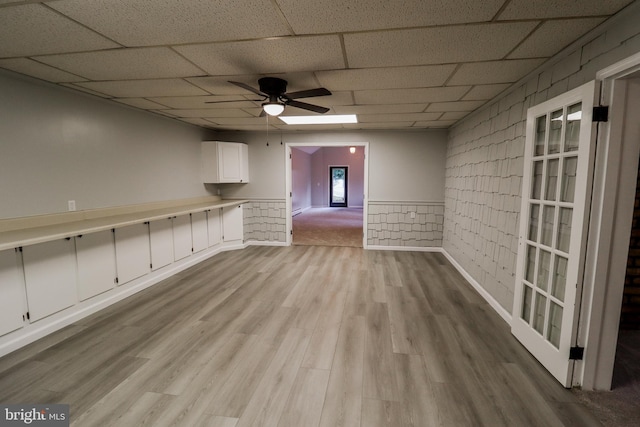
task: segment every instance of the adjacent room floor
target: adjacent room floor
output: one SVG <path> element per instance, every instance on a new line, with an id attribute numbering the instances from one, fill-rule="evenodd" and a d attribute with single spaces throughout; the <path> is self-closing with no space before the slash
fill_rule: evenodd
<path id="1" fill-rule="evenodd" d="M 356 247 L 363 247 L 363 208 L 327 208 L 310 208 L 301 213 L 294 216 L 292 221 L 293 229 L 293 245 L 343 246 Z"/>
<path id="2" fill-rule="evenodd" d="M 572 392 L 561 387 L 511 335 L 508 326 L 439 253 L 368 251 L 359 248 L 318 246 L 254 247 L 223 253 L 0 360 L 0 402 L 69 403 L 73 426 L 286 426 L 290 427 L 341 426 L 524 426 L 601 425 Z"/>

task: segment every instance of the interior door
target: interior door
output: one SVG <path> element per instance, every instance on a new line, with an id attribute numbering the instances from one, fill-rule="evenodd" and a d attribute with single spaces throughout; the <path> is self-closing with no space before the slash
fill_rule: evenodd
<path id="1" fill-rule="evenodd" d="M 575 345 L 580 292 L 584 265 L 584 255 L 595 144 L 592 138 L 592 115 L 596 86 L 595 82 L 591 82 L 530 109 L 527 116 L 522 199 L 520 215 L 519 247 L 513 309 L 512 332 L 533 355 L 566 387 L 570 387 L 573 362 L 570 358 L 570 348 Z"/>
<path id="2" fill-rule="evenodd" d="M 348 170 L 348 167 L 342 167 L 330 166 L 330 207 L 347 207 Z"/>

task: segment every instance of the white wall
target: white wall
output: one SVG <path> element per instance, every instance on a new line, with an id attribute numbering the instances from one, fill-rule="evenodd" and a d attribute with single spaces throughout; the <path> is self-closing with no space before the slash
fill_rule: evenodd
<path id="1" fill-rule="evenodd" d="M 285 133 L 282 137 L 284 143 L 307 143 L 311 145 L 321 142 L 344 142 L 346 146 L 354 142 L 369 142 L 369 201 L 444 201 L 445 168 L 447 135 L 447 130 L 422 130 L 413 132 L 409 131 L 354 131 L 309 133 L 305 132 Z M 268 147 L 266 133 L 224 132 L 217 135 L 220 140 L 236 142 L 244 142 L 249 143 L 250 183 L 245 185 L 230 184 L 221 186 L 223 197 L 230 198 L 263 199 L 283 199 L 285 195 L 285 168 L 284 145 L 280 145 L 280 134 L 277 138 L 270 134 Z"/>
<path id="2" fill-rule="evenodd" d="M 57 87 L 53 85 L 6 71 L 0 71 L 0 166 L 0 218 L 6 218 L 63 212 L 67 211 L 67 200 L 75 200 L 78 210 L 205 196 L 210 193 L 201 182 L 199 169 L 200 141 L 205 140 L 206 131 L 200 128 L 123 106 L 114 102 Z"/>
<path id="3" fill-rule="evenodd" d="M 311 189 L 311 155 L 301 150 L 293 148 L 292 153 L 292 212 L 296 213 L 304 209 L 311 207 L 312 192 Z"/>

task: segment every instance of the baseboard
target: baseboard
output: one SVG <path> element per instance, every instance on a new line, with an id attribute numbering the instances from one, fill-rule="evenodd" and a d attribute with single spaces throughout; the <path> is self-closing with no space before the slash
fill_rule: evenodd
<path id="1" fill-rule="evenodd" d="M 426 252 L 441 252 L 443 248 L 439 247 L 424 247 L 402 246 L 393 246 L 371 245 L 366 245 L 368 246 L 364 249 L 373 250 L 401 251 Z"/>
<path id="2" fill-rule="evenodd" d="M 244 243 L 245 248 L 246 247 L 251 246 L 288 246 L 286 242 L 274 241 L 263 241 L 249 240 Z"/>
<path id="3" fill-rule="evenodd" d="M 467 281 L 487 302 L 503 319 L 507 324 L 511 325 L 512 321 L 512 317 L 511 313 L 504 309 L 493 296 L 486 291 L 454 258 L 442 247 L 441 251 L 446 258 Z"/>

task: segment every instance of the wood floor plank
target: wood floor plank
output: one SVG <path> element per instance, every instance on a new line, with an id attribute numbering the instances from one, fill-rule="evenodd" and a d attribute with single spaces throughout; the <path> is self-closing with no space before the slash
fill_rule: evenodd
<path id="1" fill-rule="evenodd" d="M 305 426 L 306 427 L 318 427 L 328 385 L 330 370 L 300 368 L 290 393 L 289 398 L 283 410 L 282 415 L 279 421 L 279 427 Z"/>
<path id="2" fill-rule="evenodd" d="M 347 247 L 249 247 L 243 250 L 223 252 L 160 283 L 88 317 L 55 334 L 0 359 L 0 400 L 4 403 L 70 403 L 72 424 L 77 427 L 118 425 L 195 426 L 365 427 L 393 426 L 412 427 L 462 425 L 485 426 L 599 425 L 593 416 L 570 391 L 563 388 L 512 336 L 509 327 L 440 253 L 373 251 Z"/>

